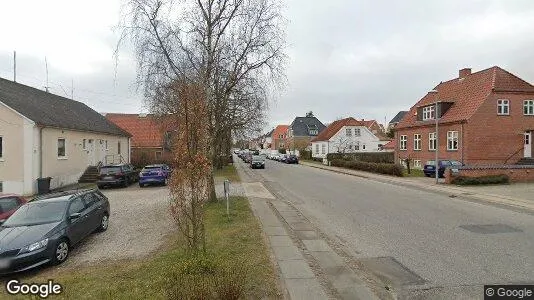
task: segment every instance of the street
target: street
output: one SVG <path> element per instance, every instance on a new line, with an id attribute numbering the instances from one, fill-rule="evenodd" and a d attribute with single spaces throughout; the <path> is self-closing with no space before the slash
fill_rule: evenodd
<path id="1" fill-rule="evenodd" d="M 382 283 L 393 288 L 393 293 L 400 298 L 479 298 L 483 298 L 482 285 L 487 284 L 534 284 L 534 218 L 532 212 L 509 209 L 401 186 L 379 182 L 299 165 L 287 165 L 272 161 L 267 161 L 265 170 L 252 170 L 240 162 L 240 169 L 252 177 L 249 181 L 260 181 L 274 195 L 281 197 L 300 211 L 318 230 L 332 241 L 341 245 L 342 250 L 355 260 L 355 265 L 362 267 L 359 271 L 372 273 Z M 378 284 L 375 289 L 384 288 Z"/>

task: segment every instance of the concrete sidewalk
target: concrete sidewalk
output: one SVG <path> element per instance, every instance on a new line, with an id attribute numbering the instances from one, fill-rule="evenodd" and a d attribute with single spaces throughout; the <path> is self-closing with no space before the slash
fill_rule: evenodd
<path id="1" fill-rule="evenodd" d="M 461 187 L 454 185 L 424 181 L 419 178 L 401 177 L 396 177 L 337 167 L 323 165 L 323 164 L 301 161 L 300 164 L 306 166 L 364 178 L 377 181 L 413 187 L 447 194 L 452 197 L 461 197 L 490 202 L 522 209 L 534 210 L 534 184 L 517 184 L 490 186 L 483 186 Z"/>
<path id="2" fill-rule="evenodd" d="M 236 166 L 242 181 L 240 185 L 248 199 L 255 215 L 259 220 L 269 243 L 274 261 L 277 266 L 286 299 L 379 299 L 353 271 L 311 224 L 299 211 L 275 192 L 271 193 L 261 182 L 241 166 Z"/>

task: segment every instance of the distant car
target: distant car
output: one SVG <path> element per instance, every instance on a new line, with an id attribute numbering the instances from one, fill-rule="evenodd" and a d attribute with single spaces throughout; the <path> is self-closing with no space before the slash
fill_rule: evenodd
<path id="1" fill-rule="evenodd" d="M 250 163 L 252 159 L 252 155 L 253 157 L 252 153 L 246 153 L 244 157 L 244 162 L 246 163 Z"/>
<path id="2" fill-rule="evenodd" d="M 295 155 L 290 155 L 286 158 L 285 163 L 290 164 L 298 164 L 299 162 L 298 157 Z"/>
<path id="3" fill-rule="evenodd" d="M 265 169 L 265 159 L 260 155 L 253 155 L 251 159 L 250 166 L 253 169 L 258 168 Z"/>
<path id="4" fill-rule="evenodd" d="M 442 178 L 444 177 L 445 169 L 448 167 L 460 166 L 464 165 L 461 162 L 453 160 L 438 160 L 439 165 L 438 176 L 438 177 Z M 424 166 L 423 171 L 426 177 L 430 177 L 435 176 L 436 173 L 435 168 L 435 160 L 430 160 L 426 162 Z"/>
<path id="5" fill-rule="evenodd" d="M 20 196 L 13 194 L 0 194 L 0 224 L 4 223 L 20 206 L 24 205 L 27 201 L 26 199 Z"/>
<path id="6" fill-rule="evenodd" d="M 73 246 L 95 231 L 104 231 L 108 228 L 110 212 L 109 200 L 98 189 L 89 189 L 87 190 L 77 190 L 48 194 L 38 197 L 22 206 L 0 226 L 0 249 L 1 254 L 0 267 L 0 273 L 4 274 L 25 271 L 49 263 L 54 265 L 64 262 L 67 258 Z"/>
<path id="7" fill-rule="evenodd" d="M 100 170 L 99 178 L 97 182 L 97 187 L 102 188 L 108 186 L 119 186 L 126 187 L 133 183 L 138 181 L 139 177 L 133 165 L 129 164 L 118 164 L 114 165 L 110 165 L 102 166 Z"/>
<path id="8" fill-rule="evenodd" d="M 288 156 L 287 154 L 284 154 L 280 155 L 279 161 L 285 163 Z"/>
<path id="9" fill-rule="evenodd" d="M 169 166 L 165 164 L 155 164 L 153 165 L 148 165 L 143 168 L 139 174 L 139 186 L 142 187 L 146 185 L 152 184 L 167 185 L 171 172 L 171 170 Z"/>

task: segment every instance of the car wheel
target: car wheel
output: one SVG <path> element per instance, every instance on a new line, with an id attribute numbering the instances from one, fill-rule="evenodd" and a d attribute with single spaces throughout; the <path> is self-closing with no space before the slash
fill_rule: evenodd
<path id="1" fill-rule="evenodd" d="M 66 239 L 62 239 L 57 242 L 57 243 L 55 247 L 55 252 L 54 250 L 53 256 L 51 260 L 52 264 L 57 265 L 62 263 L 67 259 L 70 250 L 68 241 Z"/>
<path id="2" fill-rule="evenodd" d="M 99 233 L 100 232 L 103 232 L 107 230 L 109 223 L 109 216 L 106 214 L 104 214 L 101 219 L 100 224 L 98 228 Z"/>
<path id="3" fill-rule="evenodd" d="M 98 189 L 102 189 L 105 187 L 102 185 L 98 185 L 98 187 L 97 185 Z"/>
<path id="4" fill-rule="evenodd" d="M 139 187 L 141 188 L 145 187 L 145 184 L 139 183 Z"/>

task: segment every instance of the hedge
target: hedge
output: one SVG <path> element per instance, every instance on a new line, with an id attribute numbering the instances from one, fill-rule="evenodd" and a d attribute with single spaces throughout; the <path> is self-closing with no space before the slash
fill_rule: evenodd
<path id="1" fill-rule="evenodd" d="M 351 161 L 344 160 L 340 159 L 330 161 L 332 166 L 341 167 L 352 169 L 382 174 L 392 175 L 400 177 L 404 176 L 403 175 L 403 167 L 397 164 L 383 163 L 377 163 L 358 161 L 357 160 Z"/>
<path id="2" fill-rule="evenodd" d="M 305 159 L 310 160 L 312 159 L 312 152 L 307 150 L 300 150 L 299 153 L 301 159 Z"/>
<path id="3" fill-rule="evenodd" d="M 395 161 L 394 152 L 365 152 L 361 153 L 331 153 L 327 154 L 327 159 L 330 161 L 336 160 L 338 159 L 352 161 L 359 161 L 375 163 L 386 163 L 393 164 Z"/>
<path id="4" fill-rule="evenodd" d="M 475 177 L 459 176 L 453 178 L 451 182 L 452 184 L 461 185 L 477 185 L 494 184 L 498 184 L 509 183 L 509 178 L 506 174 L 503 174 L 499 175 L 491 175 Z"/>

